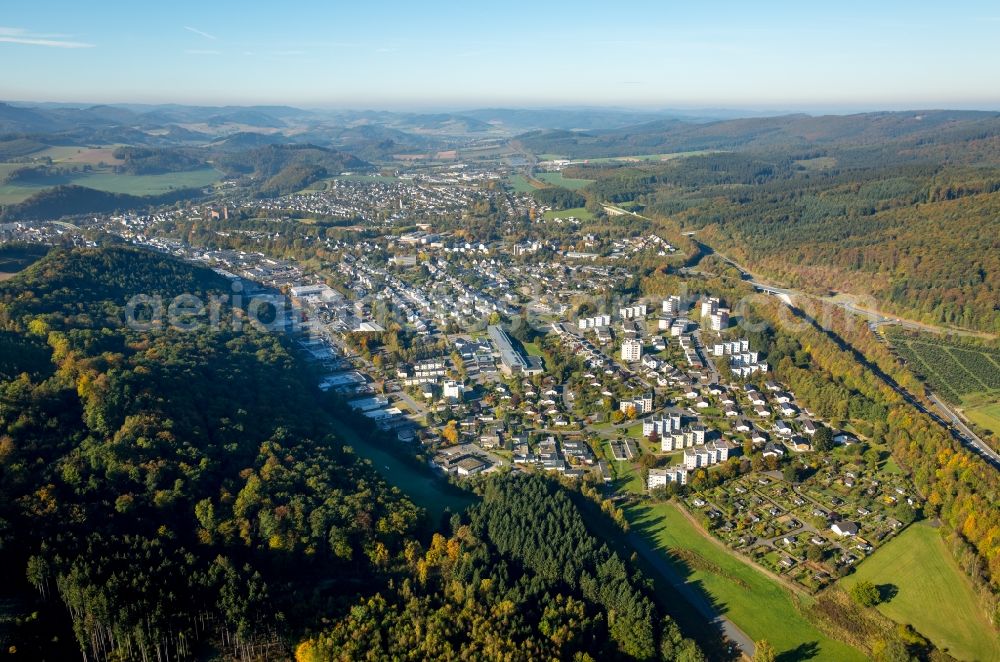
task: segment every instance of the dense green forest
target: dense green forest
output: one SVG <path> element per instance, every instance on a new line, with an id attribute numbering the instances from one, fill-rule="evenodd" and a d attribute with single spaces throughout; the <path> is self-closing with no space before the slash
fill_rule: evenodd
<path id="1" fill-rule="evenodd" d="M 646 580 L 591 536 L 564 489 L 542 479 L 497 478 L 483 486 L 483 503 L 453 520 L 449 539 L 438 533 L 422 512 L 337 439 L 336 403 L 327 400 L 286 336 L 233 328 L 243 312 L 222 307 L 221 324 L 185 331 L 165 328 L 139 332 L 123 324 L 123 310 L 130 297 L 225 294 L 228 284 L 214 273 L 155 253 L 125 248 L 55 250 L 0 288 L 0 561 L 9 572 L 0 592 L 0 644 L 12 659 L 64 659 L 84 652 L 89 660 L 290 657 L 297 642 L 303 659 L 348 659 L 370 649 L 375 657 L 419 650 L 430 656 L 570 657 L 578 653 L 597 659 L 700 659 L 699 651 L 653 603 Z"/>
<path id="2" fill-rule="evenodd" d="M 541 204 L 558 209 L 569 209 L 583 206 L 586 202 L 586 198 L 582 195 L 574 191 L 561 187 L 553 187 L 536 190 L 532 193 L 533 197 Z"/>
<path id="3" fill-rule="evenodd" d="M 341 623 L 302 643 L 297 650 L 298 661 L 377 659 L 551 659 L 569 660 L 652 659 L 696 661 L 704 658 L 695 643 L 682 637 L 675 623 L 658 610 L 641 575 L 588 531 L 580 514 L 564 490 L 549 478 L 536 475 L 512 475 L 488 480 L 483 485 L 483 499 L 463 517 L 453 517 L 451 536 L 435 535 L 426 551 L 415 544 L 406 550 L 407 565 L 397 589 L 361 601 Z"/>
<path id="4" fill-rule="evenodd" d="M 96 658 L 179 656 L 198 650 L 203 639 L 235 656 L 248 656 L 266 646 L 281 646 L 286 629 L 300 627 L 375 576 L 377 564 L 400 550 L 421 517 L 417 509 L 331 434 L 335 427 L 317 400 L 318 396 L 280 336 L 232 331 L 231 325 L 189 332 L 138 333 L 120 325 L 123 304 L 134 294 L 211 293 L 225 285 L 211 272 L 137 250 L 57 252 L 2 288 L 3 378 L 0 390 L 0 549 L 14 589 L 25 579 L 43 600 L 63 602 L 79 647 Z M 32 639 L 29 627 L 11 636 L 25 660 L 51 653 L 52 641 Z M 36 630 L 60 632 L 58 620 Z M 22 591 L 18 596 L 30 606 L 35 602 Z"/>
<path id="5" fill-rule="evenodd" d="M 1000 116 L 994 112 L 937 110 L 925 111 L 879 112 L 865 114 L 812 116 L 803 114 L 770 117 L 723 120 L 700 123 L 671 119 L 656 120 L 645 124 L 601 131 L 575 131 L 559 130 L 537 131 L 519 136 L 519 141 L 537 154 L 557 154 L 563 157 L 585 159 L 709 150 L 769 151 L 810 149 L 834 145 L 862 149 L 868 153 L 896 160 L 947 159 L 967 163 L 979 158 L 976 152 L 985 144 L 995 152 L 1000 131 Z"/>
<path id="6" fill-rule="evenodd" d="M 13 159 L 21 158 L 46 148 L 48 145 L 38 140 L 26 137 L 6 137 L 0 140 L 0 161 L 6 161 Z"/>
<path id="7" fill-rule="evenodd" d="M 323 177 L 338 174 L 343 171 L 365 171 L 371 169 L 371 165 L 350 154 L 331 149 L 305 144 L 287 144 L 283 145 L 267 145 L 259 148 L 236 152 L 222 152 L 215 156 L 214 163 L 229 175 L 246 177 L 260 194 L 266 196 L 277 196 L 292 193 Z"/>
<path id="8" fill-rule="evenodd" d="M 9 184 L 28 183 L 47 180 L 58 174 L 57 170 L 47 165 L 25 165 L 11 170 L 0 179 L 0 183 Z"/>
<path id="9" fill-rule="evenodd" d="M 115 172 L 121 174 L 139 175 L 186 171 L 206 167 L 205 159 L 193 150 L 135 147 L 119 147 L 112 152 L 114 157 L 122 161 L 120 165 L 115 165 Z"/>
<path id="10" fill-rule="evenodd" d="M 835 290 L 875 298 L 871 305 L 925 322 L 1000 332 L 1000 169 L 984 165 L 977 167 L 885 161 L 866 152 L 821 149 L 800 152 L 712 154 L 673 160 L 665 164 L 614 167 L 606 164 L 574 169 L 568 174 L 598 179 L 584 192 L 591 198 L 619 203 L 633 201 L 643 205 L 646 214 L 667 221 L 682 231 L 697 231 L 697 238 L 778 283 L 822 294 Z"/>

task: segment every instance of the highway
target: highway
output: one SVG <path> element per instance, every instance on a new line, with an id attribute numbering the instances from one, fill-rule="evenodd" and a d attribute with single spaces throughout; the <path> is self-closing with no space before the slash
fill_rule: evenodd
<path id="1" fill-rule="evenodd" d="M 759 290 L 783 298 L 806 297 L 840 307 L 853 314 L 866 318 L 874 325 L 896 325 L 910 330 L 934 333 L 942 333 L 996 339 L 995 335 L 989 333 L 947 326 L 934 325 L 889 315 L 858 305 L 851 295 L 827 296 L 823 297 L 812 295 L 790 288 L 777 286 L 764 282 L 756 275 L 734 260 L 702 242 L 698 241 L 708 254 L 713 254 L 739 270 L 744 280 Z M 690 273 L 700 273 L 689 269 Z"/>
<path id="2" fill-rule="evenodd" d="M 957 413 L 956 413 L 935 394 L 928 392 L 928 396 L 940 413 L 943 419 L 950 422 L 952 426 L 958 430 L 964 437 L 972 443 L 972 449 L 999 468 L 1000 466 L 1000 454 L 995 451 L 979 438 L 965 423 Z"/>

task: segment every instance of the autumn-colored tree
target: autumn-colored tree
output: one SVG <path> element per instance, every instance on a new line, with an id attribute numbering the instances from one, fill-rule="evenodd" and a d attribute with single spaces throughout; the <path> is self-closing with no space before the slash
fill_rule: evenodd
<path id="1" fill-rule="evenodd" d="M 754 643 L 755 652 L 753 659 L 754 662 L 775 662 L 777 655 L 775 648 L 766 640 L 761 640 Z"/>
<path id="2" fill-rule="evenodd" d="M 449 420 L 441 432 L 441 437 L 452 444 L 457 443 L 459 436 L 457 425 L 455 420 Z"/>

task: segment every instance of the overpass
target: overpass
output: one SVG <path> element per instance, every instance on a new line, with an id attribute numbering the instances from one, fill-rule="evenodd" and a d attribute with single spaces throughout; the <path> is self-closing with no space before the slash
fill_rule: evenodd
<path id="1" fill-rule="evenodd" d="M 960 416 L 928 389 L 926 394 L 931 406 L 927 406 L 918 398 L 902 387 L 882 377 L 887 383 L 908 402 L 920 411 L 930 416 L 941 425 L 958 441 L 971 451 L 977 454 L 993 466 L 1000 469 L 1000 455 L 972 430 Z M 861 307 L 849 300 L 838 300 L 831 297 L 811 297 L 839 307 L 851 314 L 866 318 L 873 331 L 877 330 L 879 326 L 892 324 L 915 330 L 942 332 L 942 329 L 903 319 L 886 316 L 878 312 Z M 730 258 L 716 251 L 702 242 L 698 242 L 708 253 L 713 254 L 738 270 L 742 278 L 758 291 L 778 297 L 782 301 L 794 312 L 798 311 L 792 302 L 792 297 L 807 296 L 793 289 L 777 287 L 760 282 L 750 271 Z M 688 268 L 687 273 L 699 273 L 693 269 Z M 968 336 L 976 332 L 966 332 Z"/>
<path id="2" fill-rule="evenodd" d="M 749 284 L 753 286 L 758 291 L 778 297 L 781 300 L 787 305 L 793 305 L 791 297 L 796 294 L 793 290 L 775 287 L 751 280 Z"/>

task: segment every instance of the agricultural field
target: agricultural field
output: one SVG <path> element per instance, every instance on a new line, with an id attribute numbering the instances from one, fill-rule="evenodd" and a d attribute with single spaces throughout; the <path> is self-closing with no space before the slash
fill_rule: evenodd
<path id="1" fill-rule="evenodd" d="M 0 247 L 0 280 L 6 280 L 23 270 L 48 253 L 48 246 L 34 245 L 7 245 Z"/>
<path id="2" fill-rule="evenodd" d="M 522 174 L 513 174 L 506 178 L 505 183 L 518 193 L 530 193 L 539 189 L 556 186 L 574 190 L 580 190 L 595 181 L 588 179 L 565 178 L 561 172 L 540 172 L 534 177 L 528 177 Z"/>
<path id="3" fill-rule="evenodd" d="M 573 208 L 563 210 L 548 210 L 543 213 L 543 219 L 549 221 L 558 219 L 573 218 L 583 221 L 587 221 L 595 219 L 593 213 L 583 207 Z"/>
<path id="4" fill-rule="evenodd" d="M 523 175 L 519 174 L 515 174 L 506 179 L 506 183 L 517 193 L 530 193 L 537 190 L 537 186 L 533 185 L 529 179 Z"/>
<path id="5" fill-rule="evenodd" d="M 0 184 L 0 205 L 16 204 L 22 202 L 32 195 L 49 187 L 45 185 L 11 184 Z"/>
<path id="6" fill-rule="evenodd" d="M 957 565 L 938 532 L 926 523 L 919 523 L 912 526 L 857 567 L 855 573 L 840 580 L 845 589 L 862 580 L 871 581 L 892 596 L 877 608 L 887 616 L 898 622 L 911 624 L 938 647 L 959 660 L 1000 660 L 1000 638 L 983 614 L 970 584 Z"/>
<path id="7" fill-rule="evenodd" d="M 211 167 L 197 170 L 153 175 L 117 175 L 113 173 L 93 173 L 75 178 L 73 183 L 109 192 L 136 195 L 156 195 L 183 188 L 198 188 L 210 185 L 221 177 L 221 173 Z"/>
<path id="8" fill-rule="evenodd" d="M 53 146 L 31 153 L 28 158 L 15 163 L 0 163 L 0 204 L 16 204 L 41 191 L 59 185 L 73 184 L 109 192 L 136 195 L 156 195 L 183 188 L 199 188 L 213 183 L 221 177 L 221 173 L 209 167 L 191 171 L 150 175 L 133 175 L 117 174 L 111 169 L 123 161 L 114 157 L 115 145 L 93 147 L 79 146 Z M 42 164 L 50 164 L 66 171 L 38 181 L 4 183 L 6 176 L 15 169 Z"/>
<path id="9" fill-rule="evenodd" d="M 0 204 L 16 204 L 41 191 L 60 184 L 74 184 L 103 191 L 141 196 L 162 194 L 174 190 L 186 188 L 198 188 L 210 185 L 221 177 L 221 173 L 211 167 L 198 170 L 150 175 L 119 175 L 109 170 L 73 173 L 63 177 L 55 177 L 48 180 L 36 182 L 0 185 Z"/>
<path id="10" fill-rule="evenodd" d="M 588 179 L 568 178 L 564 176 L 562 172 L 543 172 L 537 174 L 537 179 L 552 185 L 574 190 L 579 190 L 594 182 L 595 180 Z"/>
<path id="11" fill-rule="evenodd" d="M 7 177 L 9 173 L 23 166 L 25 164 L 13 163 L 0 163 L 0 181 L 2 181 Z"/>
<path id="12" fill-rule="evenodd" d="M 976 424 L 1000 434 L 1000 349 L 961 344 L 938 337 L 919 336 L 896 332 L 889 336 L 893 348 L 912 370 L 925 379 L 932 390 L 946 400 L 965 409 L 963 413 Z"/>
<path id="13" fill-rule="evenodd" d="M 963 412 L 967 418 L 977 425 L 1000 435 L 1000 402 L 990 402 L 990 403 L 974 406 L 966 407 Z"/>
<path id="14" fill-rule="evenodd" d="M 645 536 L 666 556 L 679 574 L 700 591 L 723 613 L 755 640 L 765 639 L 774 645 L 782 659 L 800 659 L 798 651 L 808 648 L 812 659 L 849 661 L 866 659 L 859 651 L 827 636 L 802 615 L 800 604 L 807 607 L 810 598 L 793 594 L 779 583 L 725 550 L 721 545 L 702 534 L 675 505 L 668 503 L 632 505 L 625 510 L 631 530 Z"/>
<path id="15" fill-rule="evenodd" d="M 587 159 L 583 161 L 573 161 L 593 164 L 598 163 L 631 162 L 656 162 L 665 161 L 692 156 L 696 156 L 718 152 L 718 150 L 697 150 L 693 151 L 670 153 L 641 155 Z"/>
<path id="16" fill-rule="evenodd" d="M 109 165 L 117 165 L 124 162 L 114 157 L 113 153 L 118 146 L 112 145 L 97 147 L 62 146 L 56 146 L 31 154 L 31 159 L 46 158 L 51 159 L 54 164 L 87 164 L 95 166 L 102 163 Z"/>

